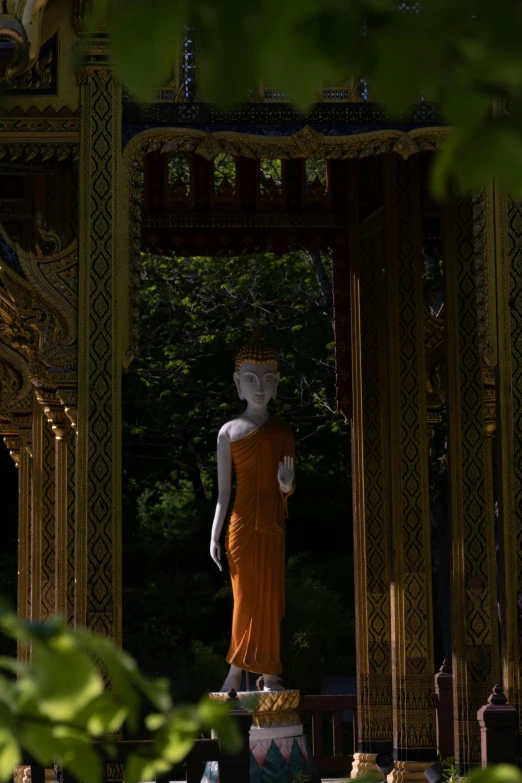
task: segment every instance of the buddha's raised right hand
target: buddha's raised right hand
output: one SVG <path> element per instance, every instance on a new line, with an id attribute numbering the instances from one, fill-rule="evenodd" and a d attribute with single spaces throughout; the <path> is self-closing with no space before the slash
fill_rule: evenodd
<path id="1" fill-rule="evenodd" d="M 221 572 L 223 570 L 221 560 L 221 546 L 217 540 L 211 539 L 210 550 L 210 554 L 213 561 L 215 562 Z"/>

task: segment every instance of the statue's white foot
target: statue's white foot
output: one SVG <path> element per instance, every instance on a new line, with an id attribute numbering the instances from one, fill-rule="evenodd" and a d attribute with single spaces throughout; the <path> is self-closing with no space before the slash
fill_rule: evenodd
<path id="1" fill-rule="evenodd" d="M 241 686 L 241 682 L 242 670 L 237 667 L 232 665 L 225 681 L 222 686 L 220 690 L 221 693 L 228 693 L 232 689 L 238 692 Z"/>
<path id="2" fill-rule="evenodd" d="M 275 691 L 280 692 L 284 691 L 285 689 L 283 682 L 278 675 L 263 675 L 263 692 L 271 692 Z"/>

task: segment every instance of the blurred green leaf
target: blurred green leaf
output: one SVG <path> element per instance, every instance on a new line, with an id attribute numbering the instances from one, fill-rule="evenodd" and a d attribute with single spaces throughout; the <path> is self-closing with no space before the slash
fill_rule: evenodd
<path id="1" fill-rule="evenodd" d="M 44 767 L 48 767 L 62 757 L 62 742 L 56 737 L 53 726 L 42 723 L 28 721 L 25 725 L 22 724 L 20 735 L 20 741 L 33 757 Z"/>
<path id="2" fill-rule="evenodd" d="M 106 758 L 115 757 L 115 746 L 110 734 L 120 730 L 125 721 L 127 730 L 150 742 L 130 758 L 126 780 L 130 783 L 154 778 L 157 773 L 166 772 L 186 755 L 201 732 L 214 726 L 214 716 L 217 730 L 231 737 L 228 719 L 221 705 L 203 704 L 195 707 L 173 708 L 167 680 L 148 678 L 140 672 L 131 656 L 116 648 L 110 640 L 79 629 L 67 629 L 60 617 L 41 624 L 23 623 L 2 606 L 0 620 L 6 632 L 32 642 L 32 660 L 19 666 L 11 659 L 1 658 L 0 666 L 18 673 L 18 680 L 8 680 L 0 675 L 0 781 L 12 779 L 12 770 L 23 758 L 22 750 L 46 768 L 58 764 L 83 783 L 100 783 Z"/>
<path id="3" fill-rule="evenodd" d="M 197 79 L 200 100 L 230 105 L 242 103 L 262 85 L 282 94 L 299 108 L 306 108 L 316 101 L 323 86 L 364 79 L 372 101 L 379 101 L 393 114 L 408 112 L 410 105 L 424 99 L 438 103 L 443 119 L 457 128 L 458 148 L 465 142 L 466 158 L 449 143 L 432 184 L 439 196 L 445 189 L 449 179 L 464 192 L 493 178 L 508 186 L 518 188 L 518 158 L 522 127 L 516 114 L 505 119 L 503 142 L 492 146 L 489 131 L 501 131 L 501 124 L 492 121 L 493 103 L 500 94 L 510 99 L 512 106 L 522 102 L 522 20 L 518 3 L 506 0 L 472 2 L 468 0 L 425 0 L 421 3 L 394 3 L 389 0 L 322 0 L 253 0 L 241 4 L 234 0 L 181 0 L 173 2 L 129 0 L 123 5 L 113 0 L 95 0 L 92 29 L 108 16 L 116 69 L 131 92 L 141 99 L 149 98 L 180 65 L 183 30 L 189 27 L 197 42 Z M 147 60 L 144 68 L 143 43 L 145 30 L 147 41 Z M 517 161 L 510 172 L 509 161 L 513 154 Z"/>
<path id="4" fill-rule="evenodd" d="M 110 18 L 114 61 L 124 83 L 129 85 L 137 100 L 150 100 L 155 89 L 159 89 L 172 75 L 175 70 L 179 69 L 181 54 L 181 45 L 186 17 L 186 9 L 184 0 L 177 0 L 165 3 L 164 0 L 149 0 L 145 4 L 139 0 L 128 0 L 123 4 L 117 5 Z M 143 63 L 144 51 L 143 32 L 146 31 L 147 45 L 146 68 Z"/>
<path id="5" fill-rule="evenodd" d="M 20 763 L 21 757 L 19 744 L 13 732 L 5 726 L 0 725 L 0 780 L 5 781 L 12 780 L 13 769 Z"/>
<path id="6" fill-rule="evenodd" d="M 88 732 L 93 736 L 101 736 L 107 733 L 114 733 L 118 731 L 128 716 L 129 711 L 126 705 L 114 701 L 111 694 L 106 692 L 92 702 L 88 706 L 85 716 L 80 713 L 79 717 L 81 721 L 85 720 L 85 724 Z"/>
<path id="7" fill-rule="evenodd" d="M 29 670 L 29 677 L 38 689 L 38 702 L 41 712 L 52 720 L 71 720 L 75 713 L 103 692 L 104 687 L 103 680 L 91 659 L 79 649 L 75 649 L 70 634 L 65 634 L 55 639 L 52 647 L 34 643 L 32 655 L 32 665 Z"/>
<path id="8" fill-rule="evenodd" d="M 88 737 L 78 737 L 75 733 L 71 732 L 68 734 L 61 735 L 63 740 L 62 745 L 61 766 L 65 767 L 71 774 L 83 783 L 98 783 L 102 780 L 103 764 L 101 757 L 96 751 Z"/>
<path id="9" fill-rule="evenodd" d="M 517 767 L 506 764 L 496 764 L 483 769 L 477 770 L 470 773 L 467 779 L 470 783 L 522 783 L 522 773 Z"/>

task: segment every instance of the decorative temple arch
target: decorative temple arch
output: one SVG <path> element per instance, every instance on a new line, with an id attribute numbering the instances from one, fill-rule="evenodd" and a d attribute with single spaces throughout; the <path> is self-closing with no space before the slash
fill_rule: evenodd
<path id="1" fill-rule="evenodd" d="M 119 227 L 119 278 L 122 295 L 122 352 L 124 366 L 128 366 L 138 350 L 139 342 L 138 323 L 138 295 L 141 242 L 141 218 L 142 206 L 141 195 L 144 183 L 144 160 L 150 152 L 169 153 L 188 152 L 197 154 L 209 161 L 222 154 L 255 159 L 276 159 L 287 160 L 307 158 L 320 158 L 338 160 L 348 160 L 395 152 L 404 160 L 421 151 L 434 151 L 440 147 L 449 132 L 445 127 L 422 128 L 409 131 L 387 130 L 343 136 L 326 136 L 306 126 L 301 131 L 290 136 L 265 136 L 223 131 L 209 133 L 193 129 L 171 128 L 154 128 L 143 131 L 132 137 L 124 149 L 121 162 L 122 167 L 120 184 L 121 220 Z"/>

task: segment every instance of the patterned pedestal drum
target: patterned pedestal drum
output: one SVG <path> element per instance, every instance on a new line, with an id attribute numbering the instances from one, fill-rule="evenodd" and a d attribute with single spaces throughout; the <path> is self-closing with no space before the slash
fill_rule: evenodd
<path id="1" fill-rule="evenodd" d="M 307 783 L 320 783 L 320 778 L 307 742 L 300 719 L 296 711 L 299 701 L 300 693 L 296 690 L 279 692 L 242 692 L 237 694 L 242 707 L 252 715 L 252 726 L 250 730 L 250 783 L 291 783 L 299 778 Z M 209 762 L 206 767 L 201 783 L 217 783 L 218 777 L 217 763 Z M 228 694 L 209 694 L 212 699 L 226 701 Z"/>

